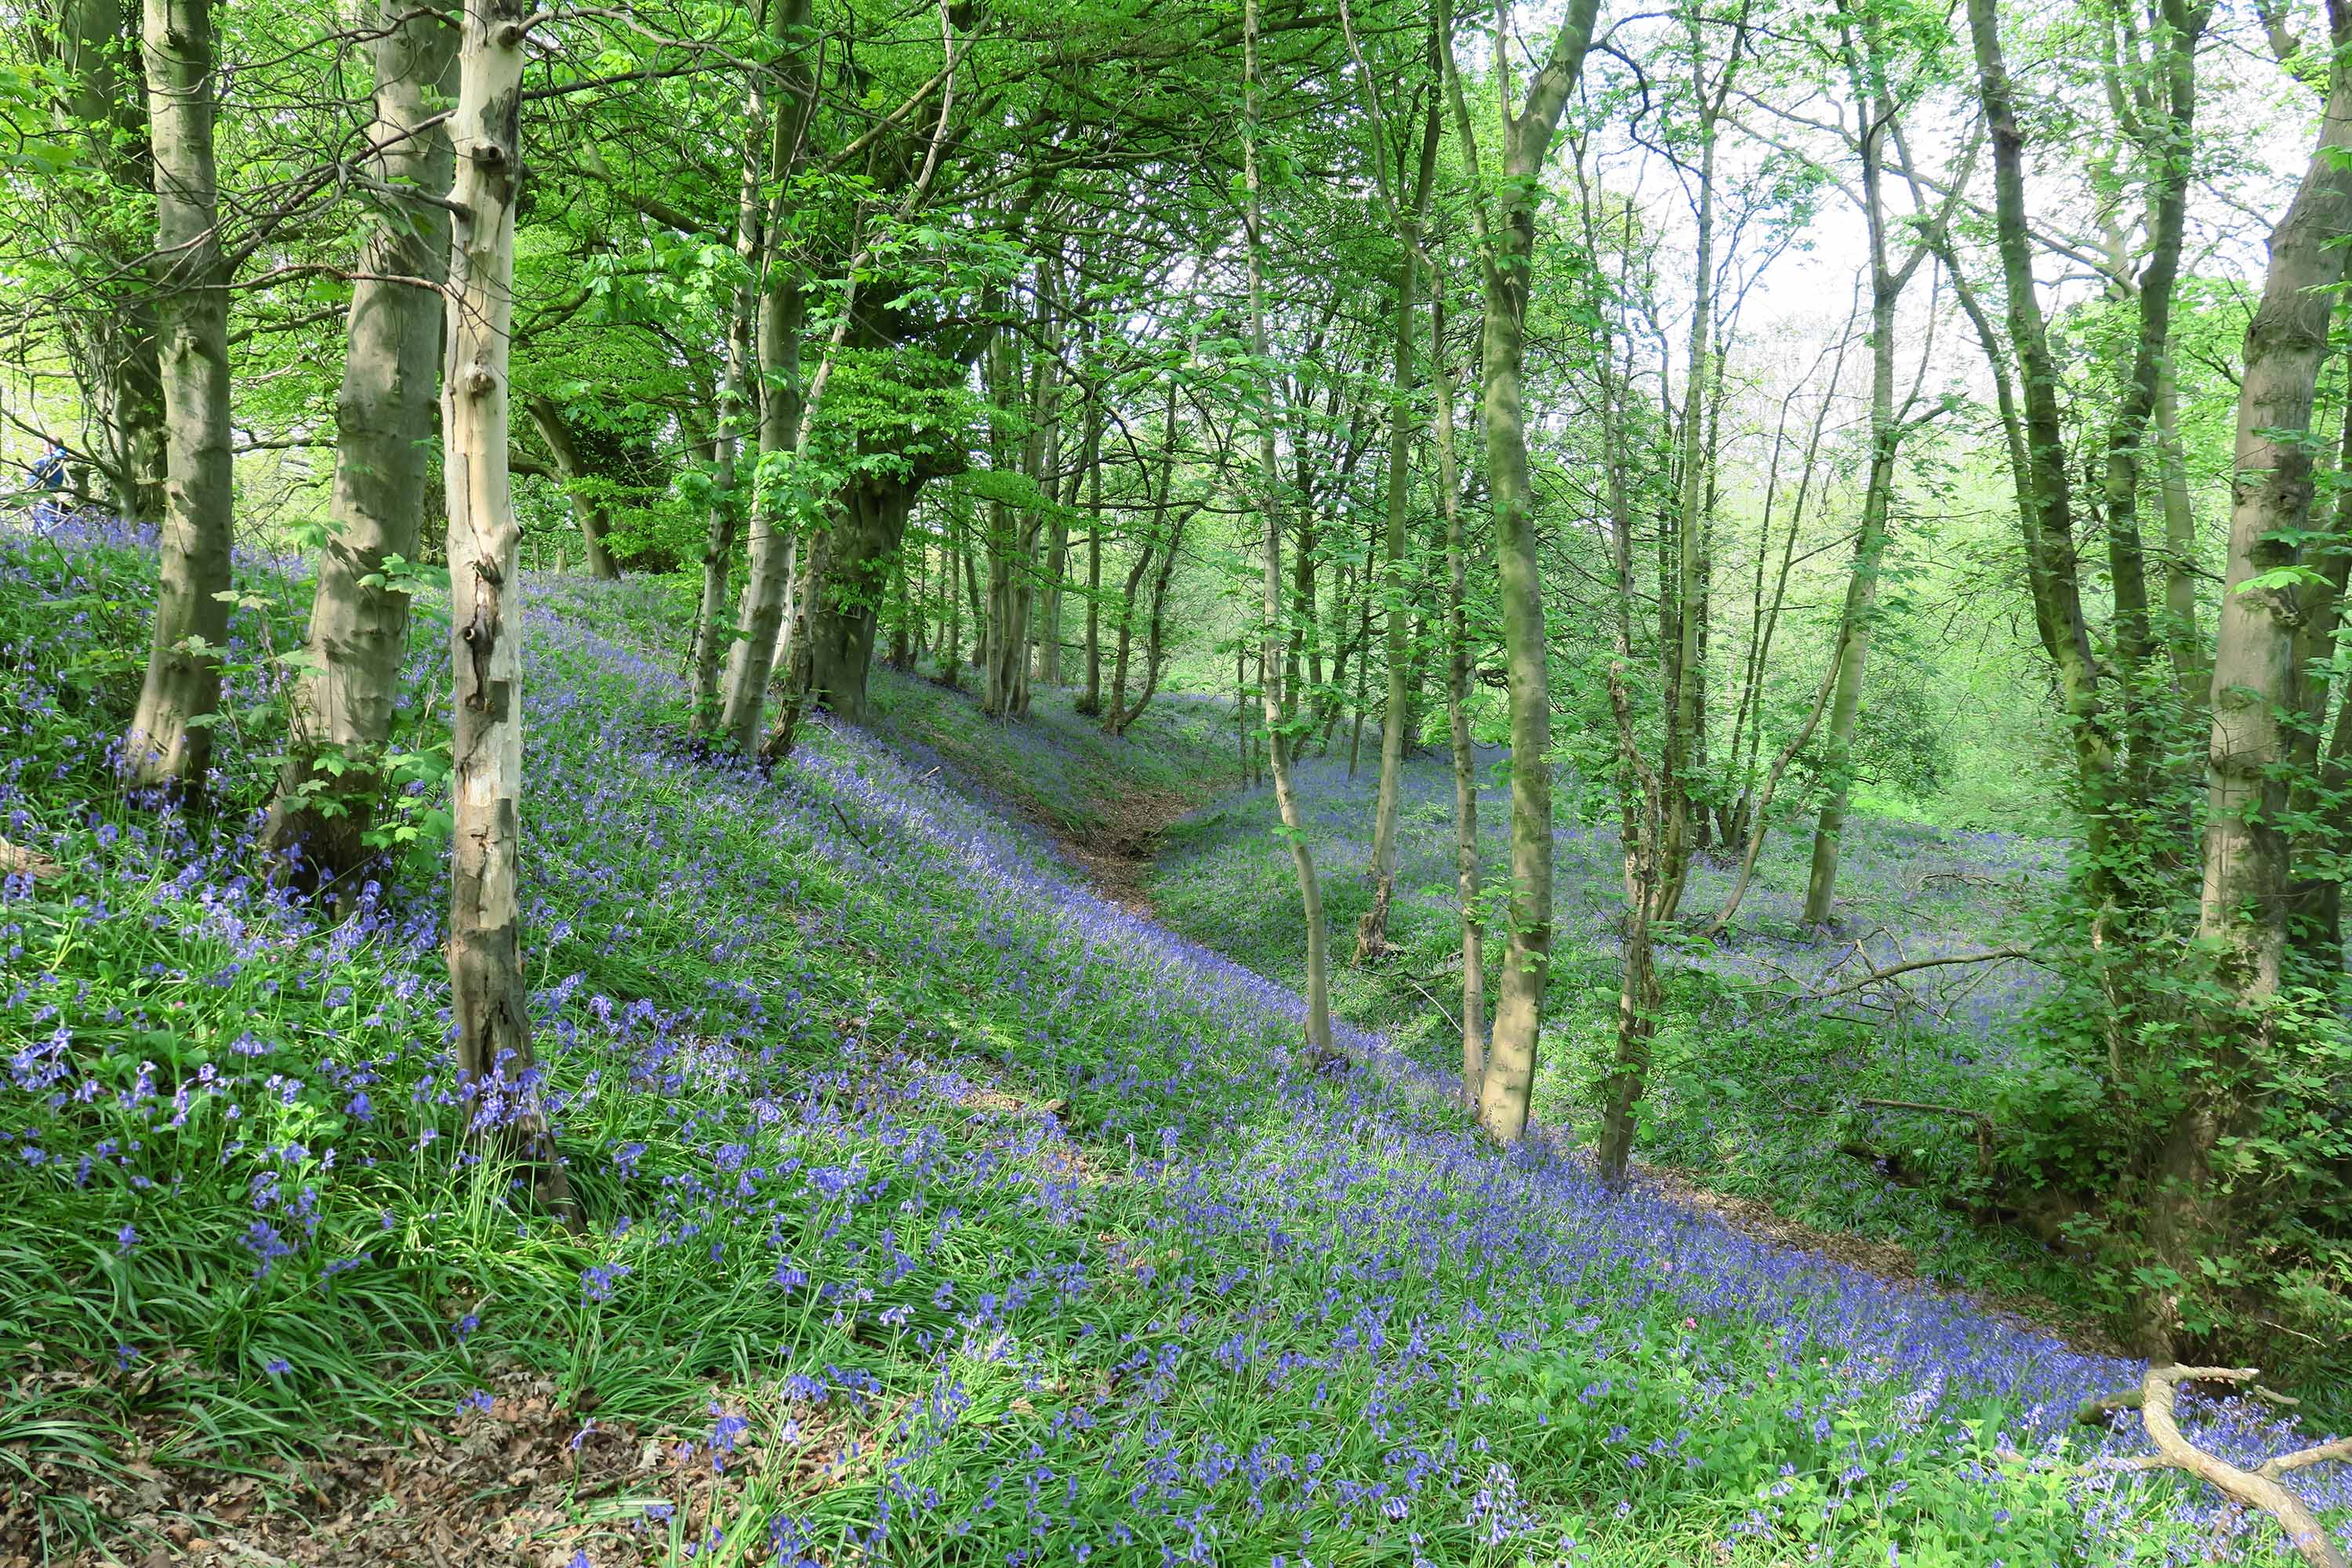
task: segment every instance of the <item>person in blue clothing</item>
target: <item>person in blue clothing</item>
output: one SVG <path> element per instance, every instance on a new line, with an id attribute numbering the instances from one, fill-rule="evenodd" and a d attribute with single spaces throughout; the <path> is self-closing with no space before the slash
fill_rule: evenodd
<path id="1" fill-rule="evenodd" d="M 36 525 L 46 525 L 61 518 L 64 510 L 58 502 L 67 485 L 68 453 L 61 443 L 51 437 L 47 442 L 43 454 L 28 469 L 32 488 L 37 494 L 31 510 Z"/>

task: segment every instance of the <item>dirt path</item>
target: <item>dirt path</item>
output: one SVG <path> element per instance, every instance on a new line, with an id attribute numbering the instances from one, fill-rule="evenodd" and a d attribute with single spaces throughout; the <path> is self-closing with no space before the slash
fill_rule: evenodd
<path id="1" fill-rule="evenodd" d="M 1179 791 L 1136 791 L 1106 807 L 1103 823 L 1084 834 L 1057 836 L 1062 847 L 1083 868 L 1095 892 L 1144 918 L 1155 918 L 1145 889 L 1158 850 L 1160 833 L 1201 806 L 1206 802 Z"/>
<path id="2" fill-rule="evenodd" d="M 1782 1215 L 1762 1200 L 1713 1191 L 1685 1171 L 1637 1163 L 1639 1176 L 1678 1204 L 1716 1215 L 1735 1230 L 1754 1238 L 1814 1255 L 1895 1284 L 1925 1284 L 1940 1294 L 1966 1300 L 1978 1310 L 2022 1328 L 2057 1336 L 2077 1351 L 2102 1355 L 2122 1355 L 2126 1352 L 2104 1328 L 2041 1298 L 1994 1294 L 1925 1281 L 1913 1251 L 1903 1244 L 1819 1227 Z M 1105 810 L 1103 824 L 1086 835 L 1058 835 L 1059 844 L 1083 868 L 1095 892 L 1142 918 L 1158 920 L 1146 890 L 1163 830 L 1208 803 L 1180 792 L 1135 792 Z"/>

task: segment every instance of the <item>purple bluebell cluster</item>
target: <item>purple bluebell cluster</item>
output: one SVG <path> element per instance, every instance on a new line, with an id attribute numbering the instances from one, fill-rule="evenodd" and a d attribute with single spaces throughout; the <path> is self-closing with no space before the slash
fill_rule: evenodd
<path id="1" fill-rule="evenodd" d="M 1612 1194 L 1551 1140 L 1498 1152 L 1446 1109 L 1443 1084 L 1370 1031 L 1344 1030 L 1348 1074 L 1312 1070 L 1295 993 L 1084 889 L 1046 845 L 872 737 L 818 721 L 802 755 L 772 774 L 709 761 L 680 739 L 675 671 L 608 632 L 647 588 L 530 583 L 551 602 L 526 611 L 528 959 L 544 1105 L 591 1224 L 569 1236 L 465 1132 L 497 1102 L 452 1073 L 438 945 L 441 887 L 393 877 L 335 920 L 261 886 L 236 822 L 133 813 L 88 792 L 89 772 L 36 776 L 44 723 L 0 735 L 5 835 L 78 868 L 63 884 L 11 879 L 0 922 L 15 949 L 1 1019 L 15 1047 L 0 1107 L 0 1203 L 41 1214 L 58 1254 L 46 1274 L 0 1278 L 0 1314 L 56 1345 L 187 1353 L 250 1398 L 333 1419 L 359 1345 L 403 1420 L 495 1418 L 483 1371 L 519 1357 L 595 1387 L 617 1418 L 669 1422 L 694 1466 L 742 1483 L 702 1536 L 784 1564 L 945 1556 L 981 1563 L 1634 1562 L 1662 1530 L 1710 1532 L 1724 1562 L 2110 1562 L 2260 1556 L 2260 1531 L 2206 1495 L 2159 1478 L 2072 1475 L 2090 1450 L 2137 1451 L 2133 1424 L 2088 1445 L 2068 1425 L 2076 1404 L 2137 1375 L 1955 1300 L 1762 1242 L 1645 1189 Z M 2193 1413 L 2200 1438 L 2250 1457 L 2289 1440 L 2280 1424 L 2235 1404 Z M 72 707 L 56 649 L 29 650 L 16 684 Z M 0 554 L 0 601 L 59 584 Z M 2320 1507 L 2352 1508 L 2340 1468 L 2298 1479 Z"/>

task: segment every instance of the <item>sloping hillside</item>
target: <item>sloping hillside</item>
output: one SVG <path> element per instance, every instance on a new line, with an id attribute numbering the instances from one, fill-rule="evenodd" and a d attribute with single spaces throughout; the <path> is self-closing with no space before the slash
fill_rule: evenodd
<path id="1" fill-rule="evenodd" d="M 337 920 L 286 903 L 254 880 L 242 816 L 152 815 L 110 791 L 102 756 L 121 690 L 98 628 L 149 568 L 136 548 L 18 549 L 0 552 L 7 839 L 39 858 L 7 879 L 8 976 L 0 1268 L 0 1471 L 7 1551 L 33 1562 L 79 1550 L 317 1561 L 1122 1563 L 2042 1563 L 2267 1554 L 2266 1533 L 2171 1478 L 2074 1473 L 2091 1453 L 2137 1451 L 2133 1422 L 2104 1439 L 2070 1425 L 2077 1403 L 2135 1374 L 1948 1300 L 1757 1241 L 1650 1193 L 1604 1194 L 1570 1157 L 1495 1152 L 1391 1061 L 1317 1077 L 1292 1050 L 1299 1008 L 1287 990 L 1083 889 L 1047 843 L 870 736 L 829 730 L 773 777 L 705 761 L 677 739 L 674 680 L 628 638 L 625 593 L 566 584 L 528 619 L 530 950 L 549 1105 L 588 1222 L 575 1232 L 534 1211 L 503 1162 L 476 1156 L 442 1047 L 438 886 L 404 872 Z M 2282 1440 L 2238 1406 L 2200 1415 L 2210 1441 L 2251 1454 Z M 2314 1498 L 2344 1510 L 2341 1473 L 2309 1472 Z"/>

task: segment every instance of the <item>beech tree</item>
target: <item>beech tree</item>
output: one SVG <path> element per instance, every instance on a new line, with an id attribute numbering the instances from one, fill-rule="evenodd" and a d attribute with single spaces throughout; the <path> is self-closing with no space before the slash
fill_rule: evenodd
<path id="1" fill-rule="evenodd" d="M 232 491 L 226 285 L 215 151 L 216 89 L 213 0 L 146 0 L 142 35 L 155 177 L 158 362 L 161 368 L 167 475 L 162 525 L 161 589 L 145 675 L 124 742 L 123 767 L 133 784 L 173 788 L 202 787 L 211 754 L 209 727 L 219 701 L 231 581 Z"/>

